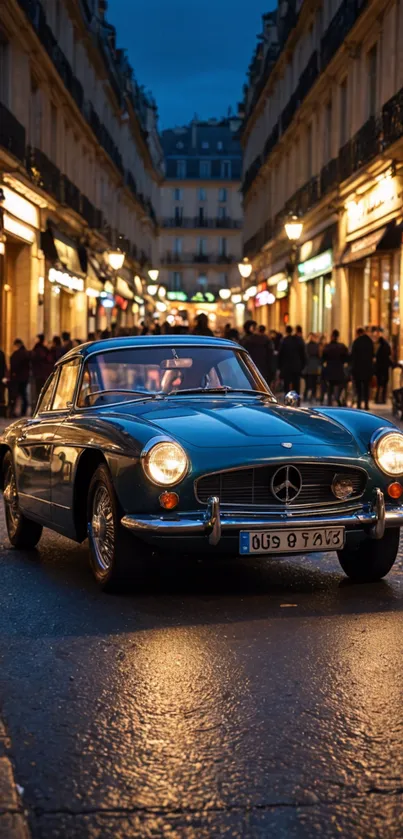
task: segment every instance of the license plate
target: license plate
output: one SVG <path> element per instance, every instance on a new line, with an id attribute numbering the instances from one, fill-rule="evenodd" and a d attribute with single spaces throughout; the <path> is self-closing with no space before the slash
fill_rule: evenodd
<path id="1" fill-rule="evenodd" d="M 247 531 L 240 531 L 240 554 L 257 554 L 276 553 L 274 554 L 338 550 L 344 547 L 345 539 L 345 527 L 330 527 L 328 528 L 291 528 L 275 530 Z"/>

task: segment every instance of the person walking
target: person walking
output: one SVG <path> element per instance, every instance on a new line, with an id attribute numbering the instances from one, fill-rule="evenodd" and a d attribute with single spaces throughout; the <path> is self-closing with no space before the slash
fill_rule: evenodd
<path id="1" fill-rule="evenodd" d="M 73 345 L 70 334 L 71 333 L 67 331 L 63 331 L 62 334 L 62 355 L 63 355 L 72 349 Z"/>
<path id="2" fill-rule="evenodd" d="M 326 345 L 323 354 L 323 361 L 326 365 L 326 380 L 328 384 L 328 405 L 331 406 L 334 392 L 339 406 L 341 406 L 341 395 L 346 383 L 344 366 L 348 360 L 348 351 L 346 345 L 339 341 L 339 330 L 333 330 L 330 343 Z"/>
<path id="3" fill-rule="evenodd" d="M 286 334 L 281 343 L 278 355 L 278 365 L 283 382 L 284 392 L 286 393 L 291 390 L 295 390 L 299 394 L 301 374 L 306 364 L 305 346 L 302 337 L 293 334 L 293 330 L 291 326 L 286 326 Z"/>
<path id="4" fill-rule="evenodd" d="M 37 341 L 31 352 L 31 367 L 33 379 L 32 408 L 33 410 L 38 400 L 39 395 L 52 369 L 52 361 L 49 350 L 45 344 L 45 337 L 43 333 L 37 334 Z"/>
<path id="5" fill-rule="evenodd" d="M 53 367 L 56 362 L 63 354 L 62 344 L 60 336 L 56 335 L 53 337 L 49 351 L 50 360 Z"/>
<path id="6" fill-rule="evenodd" d="M 391 359 L 391 348 L 387 340 L 380 333 L 378 340 L 378 346 L 375 357 L 375 370 L 377 381 L 376 404 L 385 404 L 386 402 L 387 387 L 389 379 L 389 371 L 392 364 Z"/>
<path id="7" fill-rule="evenodd" d="M 357 408 L 360 409 L 363 401 L 366 410 L 369 410 L 369 394 L 370 384 L 373 372 L 374 350 L 374 344 L 372 339 L 368 333 L 360 326 L 356 332 L 356 337 L 352 345 L 351 356 L 351 369 L 357 396 Z"/>
<path id="8" fill-rule="evenodd" d="M 25 416 L 27 411 L 28 404 L 27 395 L 27 388 L 30 371 L 30 354 L 24 345 L 22 340 L 17 338 L 14 342 L 14 350 L 10 358 L 10 416 L 16 416 L 16 403 L 19 396 L 21 400 L 21 416 Z"/>
<path id="9" fill-rule="evenodd" d="M 209 336 L 213 337 L 213 331 L 209 328 L 208 323 L 208 316 L 204 313 L 200 313 L 195 319 L 195 325 L 193 331 L 193 335 L 205 336 Z"/>
<path id="10" fill-rule="evenodd" d="M 272 381 L 274 369 L 274 353 L 272 343 L 266 334 L 257 331 L 257 323 L 252 320 L 247 320 L 244 325 L 244 335 L 241 341 L 242 346 L 248 351 L 253 361 L 261 374 L 268 384 Z"/>
<path id="11" fill-rule="evenodd" d="M 304 400 L 312 403 L 316 396 L 317 387 L 321 366 L 319 351 L 319 345 L 316 334 L 310 333 L 305 347 L 307 359 L 306 366 L 304 370 L 305 380 Z"/>

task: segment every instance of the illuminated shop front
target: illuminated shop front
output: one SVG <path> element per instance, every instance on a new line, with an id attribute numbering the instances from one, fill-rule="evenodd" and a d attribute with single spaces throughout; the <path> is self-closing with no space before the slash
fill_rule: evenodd
<path id="1" fill-rule="evenodd" d="M 402 179 L 389 171 L 378 177 L 374 183 L 362 193 L 353 195 L 346 203 L 346 246 L 341 258 L 341 264 L 346 271 L 348 288 L 350 340 L 354 338 L 358 326 L 368 327 L 381 326 L 392 346 L 394 359 L 399 358 L 400 326 L 400 269 L 402 234 L 402 200 L 403 196 Z"/>
<path id="2" fill-rule="evenodd" d="M 46 263 L 44 290 L 44 322 L 43 331 L 50 340 L 53 335 L 60 335 L 64 332 L 69 332 L 71 337 L 86 341 L 88 328 L 87 296 L 85 292 L 85 285 L 86 273 L 82 265 L 76 243 L 54 227 L 49 226 L 42 234 L 41 245 L 45 255 Z"/>
<path id="3" fill-rule="evenodd" d="M 305 330 L 307 334 L 313 332 L 320 335 L 324 334 L 329 337 L 332 329 L 332 304 L 335 291 L 335 282 L 332 277 L 333 261 L 333 250 L 329 249 L 297 265 L 298 283 L 305 283 Z"/>

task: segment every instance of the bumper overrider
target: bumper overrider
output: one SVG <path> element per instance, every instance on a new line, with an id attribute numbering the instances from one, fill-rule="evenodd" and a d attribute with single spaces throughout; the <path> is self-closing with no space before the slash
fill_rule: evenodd
<path id="1" fill-rule="evenodd" d="M 151 514 L 127 515 L 122 518 L 122 525 L 137 535 L 146 539 L 150 537 L 204 537 L 212 547 L 218 545 L 223 535 L 235 536 L 242 530 L 265 530 L 295 527 L 344 527 L 346 531 L 363 530 L 374 539 L 382 539 L 386 528 L 394 528 L 403 526 L 403 506 L 386 506 L 383 492 L 378 487 L 374 492 L 372 502 L 363 504 L 362 507 L 338 513 L 332 512 L 305 516 L 296 512 L 257 514 L 225 512 L 221 510 L 219 498 L 214 496 L 209 499 L 205 513 L 198 511 L 194 512 L 159 515 Z"/>

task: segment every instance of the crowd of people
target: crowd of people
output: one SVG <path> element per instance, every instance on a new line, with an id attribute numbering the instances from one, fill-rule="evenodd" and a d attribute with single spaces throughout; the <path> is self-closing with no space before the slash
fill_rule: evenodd
<path id="1" fill-rule="evenodd" d="M 244 325 L 243 335 L 229 323 L 224 328 L 223 337 L 239 343 L 247 349 L 260 372 L 274 392 L 301 391 L 301 380 L 303 380 L 303 399 L 310 402 L 344 405 L 355 400 L 357 408 L 369 408 L 370 393 L 373 388 L 376 402 L 382 404 L 386 402 L 389 377 L 392 364 L 390 347 L 381 327 L 358 328 L 355 340 L 350 348 L 340 341 L 338 330 L 334 329 L 329 342 L 325 335 L 309 334 L 305 340 L 301 326 L 286 326 L 284 335 L 274 330 L 267 331 L 265 327 L 249 319 Z M 21 339 L 16 338 L 8 364 L 4 353 L 0 348 L 0 414 L 6 416 L 26 415 L 30 403 L 33 410 L 40 392 L 58 359 L 75 346 L 83 342 L 79 339 L 72 339 L 68 331 L 47 342 L 44 334 L 39 334 L 32 349 L 28 350 Z M 202 312 L 196 317 L 192 328 L 156 322 L 150 326 L 143 321 L 139 327 L 118 330 L 117 335 L 140 335 L 190 332 L 195 335 L 213 336 L 207 316 Z M 108 330 L 88 334 L 87 341 L 109 339 L 113 334 Z"/>

